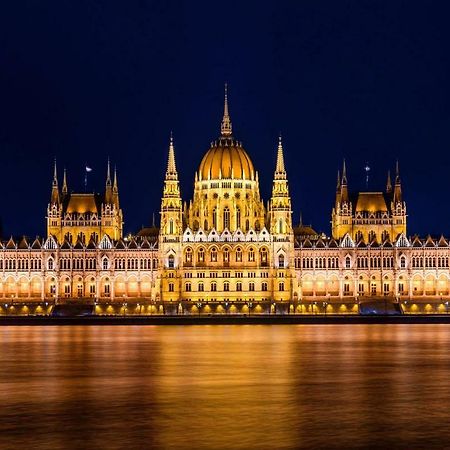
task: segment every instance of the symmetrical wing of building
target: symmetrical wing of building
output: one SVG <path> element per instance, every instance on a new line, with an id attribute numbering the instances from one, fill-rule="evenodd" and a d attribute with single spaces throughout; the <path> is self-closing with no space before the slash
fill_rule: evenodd
<path id="1" fill-rule="evenodd" d="M 172 305 L 177 312 L 197 310 L 201 307 L 215 313 L 235 311 L 301 311 L 308 302 L 333 308 L 333 304 L 346 308 L 365 299 L 441 299 L 449 294 L 449 244 L 446 239 L 406 237 L 407 218 L 398 166 L 393 184 L 389 175 L 384 192 L 350 192 L 348 184 L 345 163 L 337 181 L 331 236 L 317 233 L 305 225 L 293 226 L 290 194 L 281 138 L 278 144 L 271 199 L 265 204 L 260 195 L 258 174 L 248 153 L 234 136 L 225 93 L 224 113 L 219 137 L 211 143 L 195 174 L 193 197 L 187 202 L 182 202 L 172 137 L 170 141 L 160 214 L 160 227 L 145 228 L 133 236 L 124 239 L 122 229 L 123 220 L 116 172 L 112 177 L 108 161 L 104 195 L 70 192 L 65 175 L 60 189 L 55 165 L 51 196 L 47 212 L 47 238 L 31 240 L 25 238 L 3 242 L 0 254 L 0 296 L 5 302 L 60 302 L 67 299 L 113 304 L 126 302 L 156 305 Z"/>

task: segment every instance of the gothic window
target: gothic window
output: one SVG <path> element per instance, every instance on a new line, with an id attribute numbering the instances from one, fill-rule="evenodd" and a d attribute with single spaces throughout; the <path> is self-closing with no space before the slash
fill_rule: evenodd
<path id="1" fill-rule="evenodd" d="M 255 284 L 254 282 L 250 282 L 249 285 L 249 291 L 251 292 L 255 291 Z"/>
<path id="2" fill-rule="evenodd" d="M 102 263 L 102 269 L 104 270 L 108 270 L 108 265 L 109 267 L 108 260 L 105 256 L 105 258 L 103 258 Z"/>
<path id="3" fill-rule="evenodd" d="M 213 228 L 216 229 L 217 229 L 217 209 L 215 208 L 214 207 L 212 216 L 213 224 Z"/>
<path id="4" fill-rule="evenodd" d="M 83 244 L 85 244 L 86 238 L 85 233 L 81 232 L 78 235 L 78 240 Z"/>
<path id="5" fill-rule="evenodd" d="M 357 241 L 361 241 L 363 239 L 363 235 L 361 231 L 357 231 L 356 235 L 355 236 L 355 240 Z"/>
<path id="6" fill-rule="evenodd" d="M 223 253 L 224 263 L 229 263 L 229 249 L 227 248 L 225 249 L 224 249 Z"/>
<path id="7" fill-rule="evenodd" d="M 278 264 L 280 268 L 284 268 L 285 266 L 285 258 L 283 254 L 280 254 L 278 258 L 278 263 L 280 264 Z"/>
<path id="8" fill-rule="evenodd" d="M 284 282 L 280 282 L 279 285 L 279 291 L 284 291 Z"/>
<path id="9" fill-rule="evenodd" d="M 211 249 L 210 258 L 212 263 L 213 262 L 217 262 L 217 250 L 215 247 Z"/>
<path id="10" fill-rule="evenodd" d="M 208 230 L 208 222 L 205 218 L 204 223 L 204 230 Z"/>
<path id="11" fill-rule="evenodd" d="M 212 282 L 211 285 L 211 290 L 212 292 L 216 292 L 217 290 L 217 284 L 216 282 Z"/>
<path id="12" fill-rule="evenodd" d="M 199 263 L 203 263 L 205 260 L 205 252 L 203 248 L 200 248 L 198 251 L 198 261 Z"/>
<path id="13" fill-rule="evenodd" d="M 263 266 L 267 266 L 268 264 L 268 255 L 267 250 L 266 248 L 262 248 L 260 251 L 260 257 L 261 265 Z"/>
<path id="14" fill-rule="evenodd" d="M 351 267 L 351 260 L 350 256 L 347 256 L 345 259 L 345 268 L 350 269 Z"/>
<path id="15" fill-rule="evenodd" d="M 268 290 L 268 286 L 267 282 L 263 282 L 262 285 L 262 291 L 266 291 Z"/>
<path id="16" fill-rule="evenodd" d="M 64 237 L 67 242 L 71 244 L 72 244 L 73 239 L 72 234 L 72 233 L 67 232 Z"/>
<path id="17" fill-rule="evenodd" d="M 370 242 L 374 240 L 375 240 L 376 236 L 376 234 L 372 229 L 369 233 L 368 237 L 369 241 Z"/>
<path id="18" fill-rule="evenodd" d="M 242 252 L 241 248 L 238 248 L 236 251 L 236 262 L 242 262 Z"/>
<path id="19" fill-rule="evenodd" d="M 280 234 L 284 232 L 283 225 L 283 220 L 280 218 L 278 222 L 278 233 L 280 233 Z"/>
<path id="20" fill-rule="evenodd" d="M 185 261 L 187 264 L 191 264 L 192 262 L 192 250 L 191 248 L 187 248 L 185 254 Z"/>
<path id="21" fill-rule="evenodd" d="M 229 287 L 229 283 L 230 282 L 226 281 L 224 283 L 224 291 L 227 292 L 230 290 Z"/>
<path id="22" fill-rule="evenodd" d="M 228 207 L 225 207 L 223 213 L 223 228 L 225 229 L 229 229 L 230 227 L 230 211 Z"/>
<path id="23" fill-rule="evenodd" d="M 249 225 L 249 221 L 247 218 L 246 223 L 245 231 L 248 231 L 250 227 Z"/>
<path id="24" fill-rule="evenodd" d="M 401 256 L 400 259 L 400 268 L 404 269 L 405 267 L 406 269 L 406 260 L 405 256 Z"/>
<path id="25" fill-rule="evenodd" d="M 94 231 L 91 235 L 91 240 L 95 243 L 97 244 L 98 242 L 99 237 L 97 233 L 95 232 Z"/>
<path id="26" fill-rule="evenodd" d="M 169 290 L 169 292 L 174 292 L 174 283 L 172 282 L 170 282 L 168 286 Z"/>
<path id="27" fill-rule="evenodd" d="M 382 241 L 390 240 L 389 239 L 390 236 L 388 231 L 386 230 L 385 229 L 382 233 Z"/>
<path id="28" fill-rule="evenodd" d="M 236 210 L 236 228 L 240 228 L 241 226 L 241 211 L 239 207 L 237 207 Z"/>
<path id="29" fill-rule="evenodd" d="M 187 292 L 191 292 L 191 283 L 189 282 L 188 281 L 185 285 L 185 291 Z"/>
<path id="30" fill-rule="evenodd" d="M 242 291 L 242 282 L 240 281 L 236 283 L 236 291 L 240 291 L 238 292 Z"/>
<path id="31" fill-rule="evenodd" d="M 54 261 L 51 257 L 48 261 L 48 270 L 53 270 L 54 268 Z"/>
<path id="32" fill-rule="evenodd" d="M 255 253 L 253 248 L 251 248 L 249 249 L 248 258 L 249 262 L 254 262 L 255 260 Z"/>
<path id="33" fill-rule="evenodd" d="M 175 264 L 175 260 L 174 255 L 169 255 L 168 260 L 168 268 L 174 268 Z"/>

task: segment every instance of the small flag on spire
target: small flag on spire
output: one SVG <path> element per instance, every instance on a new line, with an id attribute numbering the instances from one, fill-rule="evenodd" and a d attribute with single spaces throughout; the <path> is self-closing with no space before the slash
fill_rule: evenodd
<path id="1" fill-rule="evenodd" d="M 85 168 L 86 172 L 92 172 L 92 168 L 86 165 Z"/>

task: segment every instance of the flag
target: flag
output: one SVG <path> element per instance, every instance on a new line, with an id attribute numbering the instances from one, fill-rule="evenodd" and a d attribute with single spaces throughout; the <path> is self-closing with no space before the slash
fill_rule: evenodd
<path id="1" fill-rule="evenodd" d="M 85 167 L 86 172 L 91 172 L 92 170 L 92 168 L 88 166 Z"/>

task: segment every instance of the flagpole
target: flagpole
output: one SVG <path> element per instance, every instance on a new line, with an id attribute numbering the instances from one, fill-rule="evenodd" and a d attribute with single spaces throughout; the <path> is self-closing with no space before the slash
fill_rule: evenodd
<path id="1" fill-rule="evenodd" d="M 84 191 L 86 194 L 87 190 L 87 172 L 88 174 L 87 167 L 87 162 L 85 165 L 85 171 L 84 186 Z"/>

